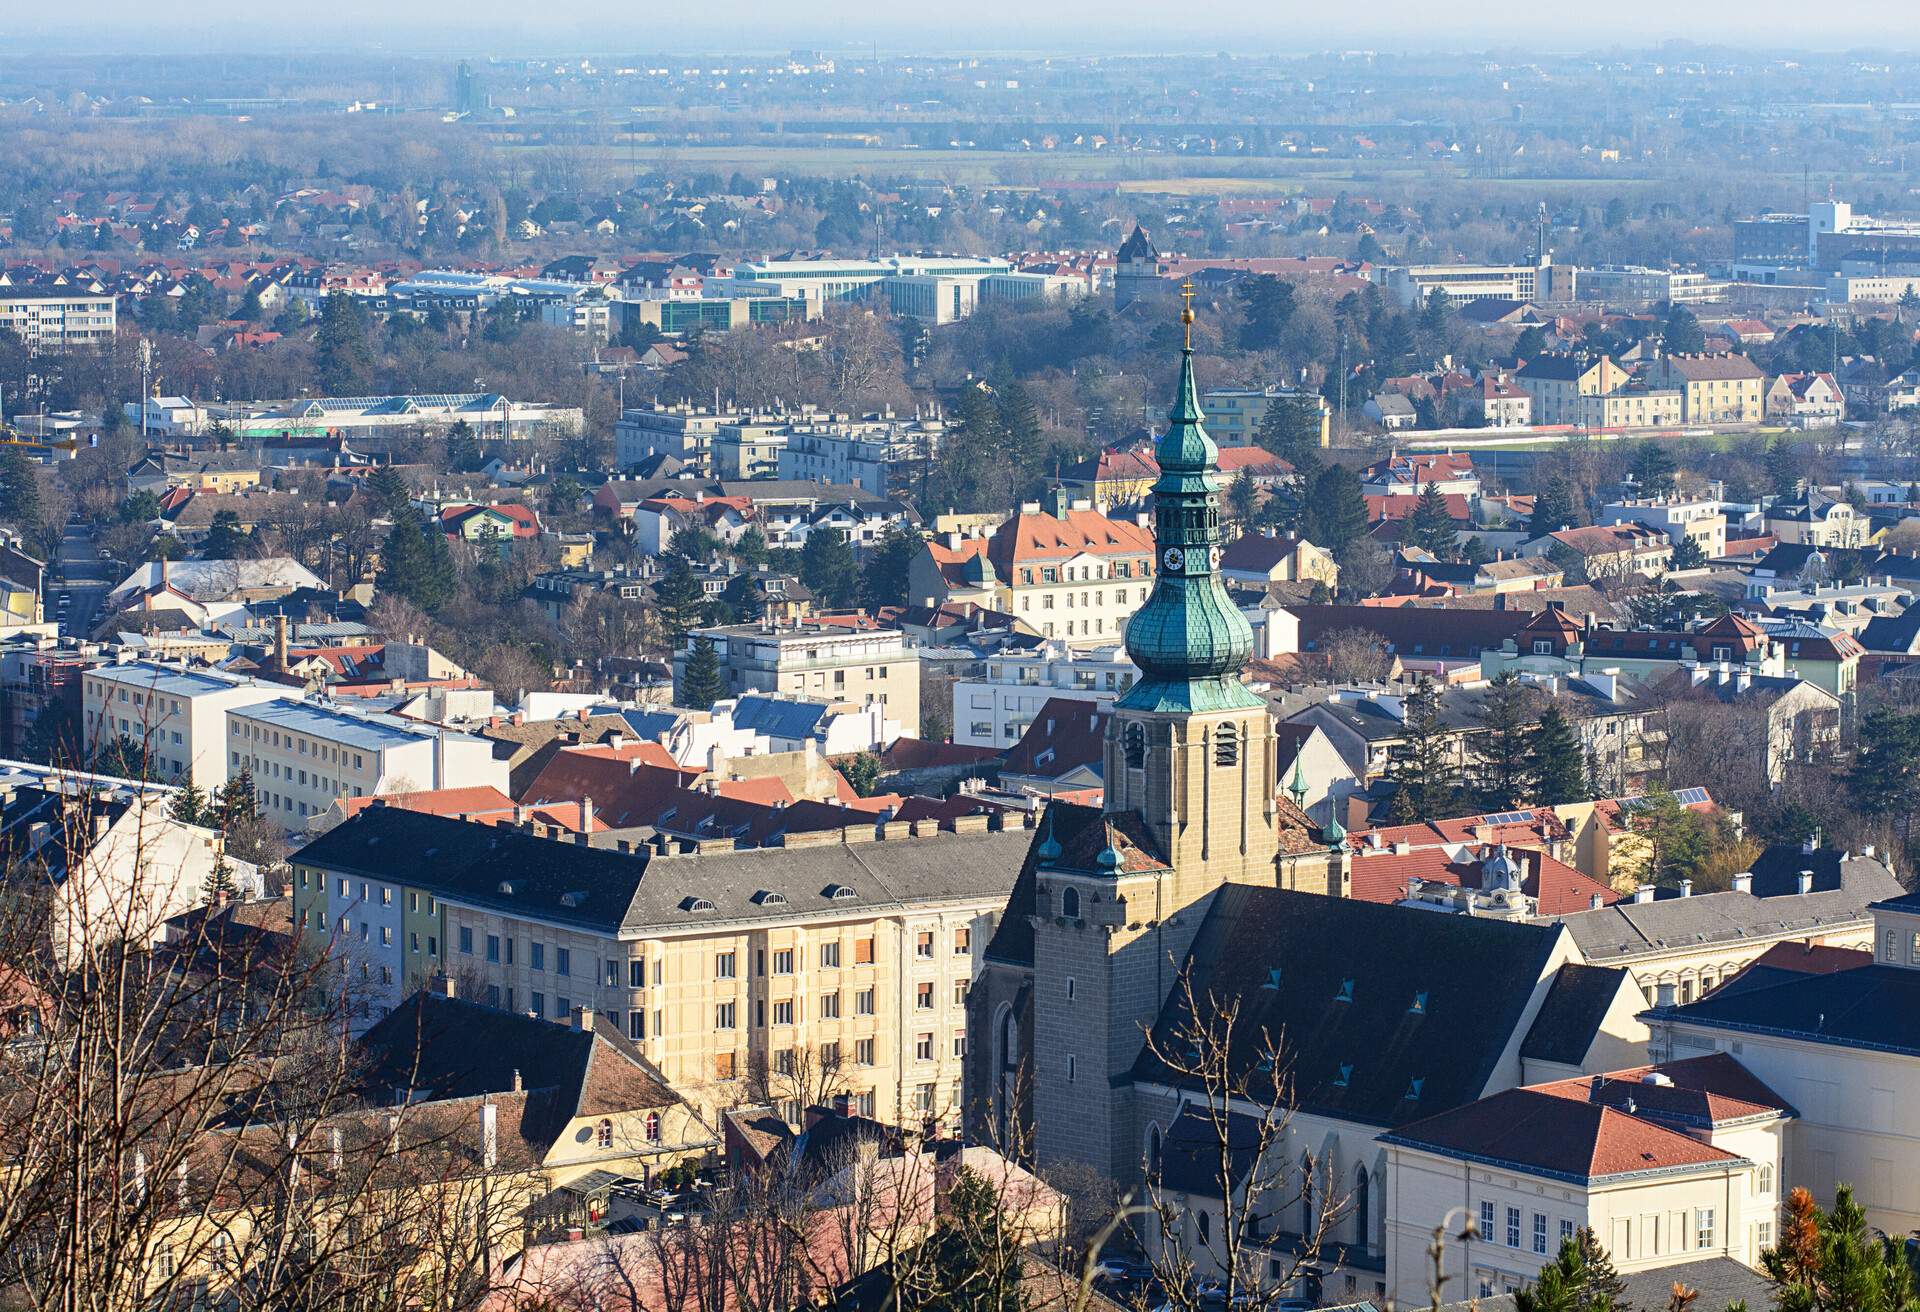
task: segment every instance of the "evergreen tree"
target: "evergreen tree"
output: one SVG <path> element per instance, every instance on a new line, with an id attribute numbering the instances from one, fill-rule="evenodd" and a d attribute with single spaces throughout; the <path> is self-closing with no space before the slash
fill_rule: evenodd
<path id="1" fill-rule="evenodd" d="M 908 596 L 910 568 L 924 547 L 921 538 L 903 525 L 897 523 L 891 526 L 870 551 L 861 572 L 860 603 L 870 609 L 882 606 L 908 604 L 912 599 Z"/>
<path id="2" fill-rule="evenodd" d="M 1433 287 L 1422 305 L 1420 313 L 1420 331 L 1431 340 L 1444 339 L 1447 319 L 1452 309 L 1451 298 L 1443 288 Z"/>
<path id="3" fill-rule="evenodd" d="M 1242 279 L 1236 286 L 1236 294 L 1242 306 L 1243 316 L 1239 334 L 1239 344 L 1244 350 L 1261 351 L 1278 349 L 1282 335 L 1294 316 L 1297 307 L 1293 286 L 1274 275 L 1262 274 Z"/>
<path id="4" fill-rule="evenodd" d="M 1707 564 L 1706 553 L 1696 540 L 1689 536 L 1683 536 L 1674 546 L 1669 568 L 1673 570 L 1687 570 L 1700 568 Z"/>
<path id="5" fill-rule="evenodd" d="M 838 769 L 858 796 L 864 797 L 871 796 L 876 790 L 884 768 L 881 758 L 871 751 L 862 751 L 838 763 Z"/>
<path id="6" fill-rule="evenodd" d="M 1779 1244 L 1761 1252 L 1760 1266 L 1773 1288 L 1776 1312 L 1920 1312 L 1914 1264 L 1907 1252 L 1908 1238 L 1882 1235 L 1871 1231 L 1850 1185 L 1840 1185 L 1831 1211 L 1819 1209 L 1806 1189 L 1797 1187 L 1789 1194 Z"/>
<path id="7" fill-rule="evenodd" d="M 1440 715 L 1440 694 L 1430 678 L 1423 677 L 1416 689 L 1406 696 L 1402 741 L 1392 752 L 1387 775 L 1399 785 L 1393 803 L 1394 818 L 1400 823 L 1434 820 L 1450 814 L 1458 798 L 1457 781 L 1450 757 L 1450 737 Z"/>
<path id="8" fill-rule="evenodd" d="M 208 880 L 206 893 L 208 905 L 216 905 L 233 899 L 238 891 L 233 877 L 234 873 L 223 852 L 217 858 Z"/>
<path id="9" fill-rule="evenodd" d="M 1773 439 L 1768 444 L 1765 461 L 1768 479 L 1772 492 L 1777 496 L 1791 498 L 1799 492 L 1803 476 L 1803 461 L 1800 447 L 1782 435 Z"/>
<path id="10" fill-rule="evenodd" d="M 1313 482 L 1309 492 L 1305 515 L 1306 537 L 1316 545 L 1335 554 L 1367 531 L 1367 512 L 1357 473 L 1343 465 L 1335 464 L 1325 468 Z"/>
<path id="11" fill-rule="evenodd" d="M 1630 827 L 1647 841 L 1649 848 L 1648 872 L 1651 882 L 1673 885 L 1690 876 L 1712 848 L 1712 834 L 1702 817 L 1682 804 L 1669 789 L 1662 785 L 1650 789 L 1638 799 L 1629 814 Z"/>
<path id="12" fill-rule="evenodd" d="M 694 577 L 690 563 L 682 556 L 670 555 L 665 558 L 665 570 L 653 586 L 654 600 L 664 634 L 673 644 L 704 619 L 705 595 L 699 580 Z"/>
<path id="13" fill-rule="evenodd" d="M 1577 732 L 1560 708 L 1550 705 L 1541 714 L 1530 735 L 1529 750 L 1529 772 L 1534 785 L 1534 795 L 1540 804 L 1552 806 L 1584 801 L 1590 798 L 1584 752 Z"/>
<path id="14" fill-rule="evenodd" d="M 260 822 L 261 815 L 250 767 L 244 760 L 238 772 L 218 789 L 213 806 L 213 817 L 220 829 L 229 830 Z"/>
<path id="15" fill-rule="evenodd" d="M 202 823 L 208 807 L 207 795 L 190 779 L 174 794 L 170 809 L 171 817 L 184 824 L 197 825 Z"/>
<path id="16" fill-rule="evenodd" d="M 831 528 L 823 528 L 810 533 L 802 550 L 800 576 L 802 581 L 826 607 L 836 609 L 852 606 L 858 598 L 861 582 L 859 569 L 852 551 L 843 534 Z"/>
<path id="17" fill-rule="evenodd" d="M 238 514 L 230 510 L 220 510 L 213 517 L 200 555 L 207 560 L 233 560 L 244 559 L 251 553 L 252 537 L 241 526 Z"/>
<path id="18" fill-rule="evenodd" d="M 450 469 L 456 472 L 472 472 L 478 470 L 484 461 L 479 442 L 470 424 L 465 419 L 456 421 L 449 429 L 447 437 L 447 459 Z"/>
<path id="19" fill-rule="evenodd" d="M 1705 349 L 1704 333 L 1697 318 L 1683 305 L 1674 304 L 1670 307 L 1662 329 L 1662 348 L 1667 354 L 1698 353 Z"/>
<path id="20" fill-rule="evenodd" d="M 40 763 L 70 768 L 81 760 L 83 736 L 78 718 L 63 698 L 49 702 L 35 717 L 22 744 L 22 752 L 26 759 Z"/>
<path id="21" fill-rule="evenodd" d="M 365 313 L 357 298 L 342 292 L 334 292 L 325 299 L 315 341 L 317 374 L 322 387 L 332 396 L 362 395 L 371 390 L 373 355 Z"/>
<path id="22" fill-rule="evenodd" d="M 142 743 L 126 735 L 119 735 L 98 748 L 91 769 L 96 773 L 120 778 L 144 780 L 149 778 L 149 762 L 146 750 Z"/>
<path id="23" fill-rule="evenodd" d="M 1024 462 L 1030 461 L 1038 456 L 1042 437 L 1039 414 L 1024 383 L 1014 381 L 996 389 L 995 408 L 1003 443 L 1006 449 Z"/>
<path id="24" fill-rule="evenodd" d="M 1243 468 L 1234 478 L 1227 490 L 1227 510 L 1234 523 L 1240 526 L 1240 531 L 1244 532 L 1253 522 L 1258 506 L 1258 493 L 1249 471 Z"/>
<path id="25" fill-rule="evenodd" d="M 1577 525 L 1572 487 L 1564 476 L 1555 475 L 1537 492 L 1528 528 L 1529 535 L 1535 538 Z"/>
<path id="26" fill-rule="evenodd" d="M 1621 1301 L 1625 1290 L 1608 1257 L 1593 1238 L 1591 1231 L 1583 1227 L 1576 1235 L 1563 1240 L 1557 1256 L 1542 1268 L 1535 1282 L 1514 1292 L 1516 1312 L 1627 1312 Z"/>
<path id="27" fill-rule="evenodd" d="M 1902 713 L 1887 708 L 1869 712 L 1860 728 L 1859 741 L 1848 781 L 1857 807 L 1863 814 L 1895 824 L 1905 839 L 1910 837 L 1912 813 L 1920 803 L 1920 713 Z"/>
<path id="28" fill-rule="evenodd" d="M 1544 330 L 1538 326 L 1530 326 L 1521 333 L 1515 343 L 1514 354 L 1522 360 L 1532 360 L 1547 352 L 1548 344 Z"/>
<path id="29" fill-rule="evenodd" d="M 1254 437 L 1255 444 L 1290 462 L 1299 470 L 1316 459 L 1321 446 L 1322 420 L 1320 397 L 1308 392 L 1296 391 L 1274 398 L 1268 402 Z"/>
<path id="30" fill-rule="evenodd" d="M 1442 559 L 1451 558 L 1456 549 L 1457 535 L 1453 519 L 1444 495 L 1439 492 L 1436 483 L 1429 481 L 1421 492 L 1414 508 L 1405 525 L 1404 539 L 1410 544 L 1421 548 Z"/>
<path id="31" fill-rule="evenodd" d="M 694 639 L 684 662 L 675 701 L 680 705 L 692 709 L 708 709 L 725 696 L 725 688 L 716 647 L 710 638 L 701 636 Z"/>
<path id="32" fill-rule="evenodd" d="M 1510 671 L 1504 671 L 1490 682 L 1473 716 L 1480 731 L 1474 741 L 1477 775 L 1475 782 L 1476 804 L 1486 811 L 1503 811 L 1530 803 L 1534 790 L 1532 740 L 1537 694 Z"/>
<path id="33" fill-rule="evenodd" d="M 900 1312 L 1026 1312 L 1022 1227 L 1010 1224 L 996 1190 L 973 1170 L 960 1168 L 946 1197 L 946 1212 L 918 1260 L 896 1263 L 888 1270 L 895 1282 L 893 1302 Z"/>
<path id="34" fill-rule="evenodd" d="M 436 612 L 454 598 L 458 588 L 458 576 L 443 534 L 423 523 L 417 515 L 409 513 L 398 517 L 384 544 L 377 582 L 379 589 L 402 597 L 429 613 Z"/>
<path id="35" fill-rule="evenodd" d="M 409 508 L 411 492 L 403 476 L 390 465 L 382 465 L 375 468 L 366 478 L 364 484 L 365 492 L 381 514 L 391 517 L 400 515 Z"/>
<path id="36" fill-rule="evenodd" d="M 760 568 L 766 564 L 768 556 L 768 544 L 765 535 L 759 527 L 753 526 L 746 529 L 732 545 L 730 552 L 743 568 L 751 570 Z"/>
<path id="37" fill-rule="evenodd" d="M 1645 496 L 1663 496 L 1674 491 L 1676 466 L 1670 450 L 1656 438 L 1641 442 L 1632 462 L 1632 474 L 1639 494 Z"/>
<path id="38" fill-rule="evenodd" d="M 1585 1312 L 1601 1312 L 1608 1308 L 1625 1308 L 1625 1281 L 1619 1276 L 1608 1252 L 1601 1244 L 1591 1227 L 1581 1226 L 1576 1230 L 1574 1239 L 1579 1255 L 1583 1275 L 1581 1300 L 1578 1306 Z"/>
<path id="39" fill-rule="evenodd" d="M 35 467 L 19 446 L 7 446 L 0 450 L 0 518 L 27 533 L 38 527 L 40 516 L 40 489 Z"/>

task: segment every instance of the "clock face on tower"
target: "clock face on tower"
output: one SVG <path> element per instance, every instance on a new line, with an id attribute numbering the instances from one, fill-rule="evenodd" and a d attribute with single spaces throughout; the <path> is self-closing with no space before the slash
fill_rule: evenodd
<path id="1" fill-rule="evenodd" d="M 1176 546 L 1169 546 L 1163 554 L 1163 562 L 1168 570 L 1179 570 L 1185 562 L 1185 554 L 1182 549 Z"/>

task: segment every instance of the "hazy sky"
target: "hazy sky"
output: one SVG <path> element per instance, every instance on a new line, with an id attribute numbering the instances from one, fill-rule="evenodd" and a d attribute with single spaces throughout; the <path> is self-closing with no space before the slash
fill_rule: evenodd
<path id="1" fill-rule="evenodd" d="M 15 41 L 124 52 L 160 37 L 169 48 L 368 47 L 506 51 L 502 41 L 532 51 L 690 49 L 769 50 L 793 45 L 881 47 L 886 50 L 1099 48 L 1276 51 L 1360 43 L 1381 48 L 1635 48 L 1670 38 L 1776 49 L 1793 44 L 1889 53 L 1920 48 L 1920 4 L 1902 0 L 1642 0 L 1519 2 L 1515 0 L 1370 0 L 1347 4 L 1294 0 L 1159 0 L 936 0 L 935 4 L 872 0 L 713 0 L 665 5 L 637 0 L 338 0 L 279 8 L 248 0 L 95 0 L 87 5 L 59 6 L 0 0 L 0 50 Z"/>

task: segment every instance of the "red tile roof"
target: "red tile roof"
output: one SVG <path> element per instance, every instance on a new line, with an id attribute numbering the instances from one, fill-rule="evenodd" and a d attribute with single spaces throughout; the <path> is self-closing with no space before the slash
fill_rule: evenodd
<path id="1" fill-rule="evenodd" d="M 1483 863 L 1496 853 L 1496 844 L 1422 847 L 1405 852 L 1358 850 L 1350 862 L 1352 898 L 1389 905 L 1406 897 L 1411 878 L 1471 889 L 1483 888 Z M 1523 868 L 1521 890 L 1537 902 L 1539 915 L 1562 915 L 1589 910 L 1596 896 L 1606 905 L 1619 900 L 1620 894 L 1542 851 L 1509 847 L 1508 856 Z"/>

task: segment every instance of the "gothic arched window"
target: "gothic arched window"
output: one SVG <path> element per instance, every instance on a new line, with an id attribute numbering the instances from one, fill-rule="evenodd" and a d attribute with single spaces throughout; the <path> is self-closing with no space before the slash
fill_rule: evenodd
<path id="1" fill-rule="evenodd" d="M 1355 1222 L 1354 1244 L 1364 1251 L 1369 1243 L 1370 1180 L 1364 1165 L 1357 1169 L 1353 1193 L 1353 1206 Z"/>
<path id="2" fill-rule="evenodd" d="M 1123 750 L 1127 767 L 1131 769 L 1143 768 L 1146 747 L 1144 729 L 1139 723 L 1127 725 L 1123 738 Z"/>
<path id="3" fill-rule="evenodd" d="M 1067 918 L 1077 918 L 1080 913 L 1080 899 L 1077 890 L 1070 887 L 1062 890 L 1061 897 L 1061 911 L 1063 916 Z"/>
<path id="4" fill-rule="evenodd" d="M 1149 1178 L 1157 1181 L 1161 1175 L 1163 1154 L 1161 1129 L 1155 1123 L 1150 1129 L 1148 1144 L 1147 1167 Z"/>
<path id="5" fill-rule="evenodd" d="M 1239 740 L 1237 727 L 1229 722 L 1218 726 L 1214 740 L 1214 753 L 1216 766 L 1233 766 L 1239 763 Z"/>

